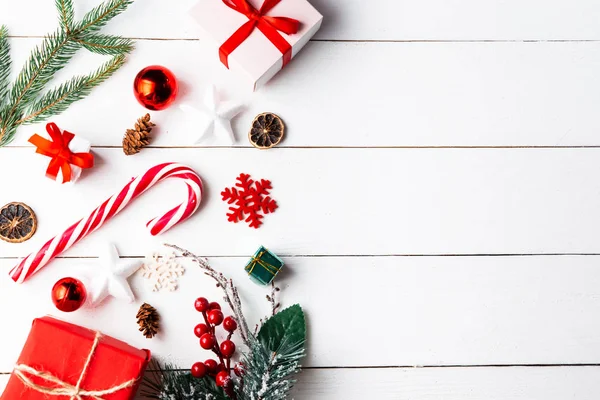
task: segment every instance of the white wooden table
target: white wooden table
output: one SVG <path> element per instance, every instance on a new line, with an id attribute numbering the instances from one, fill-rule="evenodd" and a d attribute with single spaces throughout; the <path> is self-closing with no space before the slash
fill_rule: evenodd
<path id="1" fill-rule="evenodd" d="M 36 209 L 40 229 L 33 239 L 21 245 L 0 244 L 0 387 L 6 381 L 28 333 L 32 318 L 56 312 L 48 296 L 54 281 L 86 267 L 108 239 L 115 242 L 123 256 L 144 257 L 166 240 L 204 255 L 238 282 L 251 321 L 267 314 L 266 291 L 248 280 L 242 266 L 261 243 L 285 258 L 287 266 L 280 279 L 284 306 L 300 302 L 309 316 L 309 353 L 294 395 L 297 399 L 593 400 L 600 398 L 600 2 L 593 0 L 362 0 L 311 0 L 326 17 L 321 31 L 297 58 L 266 87 L 254 94 L 240 92 L 238 83 L 198 39 L 199 29 L 186 13 L 197 0 L 139 0 L 107 30 L 137 39 L 137 47 L 126 66 L 90 96 L 54 120 L 62 127 L 92 140 L 98 165 L 73 187 L 61 187 L 46 178 L 25 140 L 44 126 L 22 127 L 14 144 L 0 150 L 0 203 L 23 201 Z M 133 176 L 160 161 L 180 161 L 199 171 L 207 188 L 204 206 L 193 219 L 159 238 L 151 238 L 143 226 L 146 219 L 177 200 L 178 183 L 165 183 L 24 285 L 14 285 L 5 274 L 17 261 L 52 235 L 84 215 Z M 95 309 L 60 316 L 114 336 L 185 367 L 210 356 L 198 347 L 192 331 L 198 320 L 192 301 L 201 294 L 216 299 L 219 293 L 197 269 L 189 267 L 177 293 L 152 293 L 139 275 L 132 279 L 137 300 L 132 306 L 112 300 Z M 233 121 L 238 140 L 234 147 L 194 146 L 195 117 L 176 108 L 152 115 L 158 126 L 152 146 L 135 157 L 125 157 L 120 148 L 122 135 L 144 111 L 130 94 L 134 75 L 150 63 L 171 67 L 182 83 L 181 103 L 198 104 L 208 83 L 215 82 L 229 98 L 246 101 L 246 111 Z M 226 207 L 218 195 L 241 171 L 272 180 L 279 208 L 258 231 L 225 222 Z M 0 1 L 0 23 L 9 25 L 15 65 L 19 67 L 41 36 L 57 27 L 53 0 Z M 253 117 L 263 110 L 279 113 L 290 128 L 282 147 L 264 152 L 251 148 L 245 136 Z M 138 333 L 134 315 L 143 300 L 159 308 L 165 324 L 161 335 L 149 342 Z M 101 60 L 82 53 L 62 76 L 86 72 Z M 80 15 L 98 1 L 77 0 Z"/>

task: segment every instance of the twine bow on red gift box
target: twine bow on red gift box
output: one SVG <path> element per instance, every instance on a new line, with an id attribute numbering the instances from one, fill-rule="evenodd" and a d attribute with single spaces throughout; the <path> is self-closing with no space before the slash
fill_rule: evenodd
<path id="1" fill-rule="evenodd" d="M 219 49 L 220 57 L 221 62 L 229 69 L 228 56 L 240 45 L 248 38 L 256 27 L 272 42 L 283 55 L 283 67 L 292 59 L 292 47 L 279 32 L 283 32 L 287 34 L 294 34 L 298 32 L 300 25 L 299 21 L 291 18 L 266 16 L 265 14 L 278 4 L 281 0 L 265 0 L 262 6 L 257 10 L 246 0 L 222 0 L 224 4 L 236 11 L 246 16 L 249 20 L 238 29 Z"/>
<path id="2" fill-rule="evenodd" d="M 36 134 L 29 139 L 30 143 L 37 147 L 36 153 L 44 155 L 52 158 L 46 172 L 46 176 L 52 179 L 56 179 L 59 171 L 62 170 L 63 179 L 63 183 L 68 183 L 71 179 L 72 171 L 71 164 L 84 169 L 93 167 L 94 163 L 94 156 L 90 153 L 74 153 L 68 148 L 75 135 L 66 131 L 62 132 L 55 123 L 50 123 L 45 127 L 51 139 L 50 141 Z"/>

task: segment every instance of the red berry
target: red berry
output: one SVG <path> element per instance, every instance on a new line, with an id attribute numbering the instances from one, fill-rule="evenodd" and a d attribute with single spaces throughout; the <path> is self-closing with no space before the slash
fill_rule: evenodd
<path id="1" fill-rule="evenodd" d="M 195 326 L 197 327 L 194 328 L 194 332 L 197 337 L 199 338 L 203 336 L 204 334 L 209 332 L 210 331 L 207 325 L 202 323 Z"/>
<path id="2" fill-rule="evenodd" d="M 216 340 L 215 336 L 209 333 L 206 333 L 201 336 L 200 341 L 200 346 L 204 349 L 208 349 L 206 350 L 212 349 L 215 344 Z"/>
<path id="3" fill-rule="evenodd" d="M 220 371 L 216 376 L 216 385 L 219 387 L 224 387 L 228 386 L 230 381 L 230 377 L 228 373 L 225 371 Z"/>
<path id="4" fill-rule="evenodd" d="M 236 330 L 237 326 L 235 319 L 230 316 L 227 316 L 223 321 L 223 327 L 226 331 L 230 332 L 234 332 Z"/>
<path id="5" fill-rule="evenodd" d="M 236 347 L 235 346 L 234 342 L 230 340 L 226 340 L 221 343 L 220 347 L 221 353 L 225 358 L 230 358 L 235 352 Z"/>
<path id="6" fill-rule="evenodd" d="M 218 364 L 218 365 L 215 372 L 218 374 L 218 373 L 222 371 L 226 371 L 226 368 L 224 364 Z"/>
<path id="7" fill-rule="evenodd" d="M 209 305 L 208 309 L 211 310 L 216 309 L 221 310 L 221 307 L 219 303 L 215 302 L 211 302 Z"/>
<path id="8" fill-rule="evenodd" d="M 196 378 L 202 378 L 207 375 L 208 370 L 205 364 L 201 362 L 194 363 L 191 369 L 191 374 Z"/>
<path id="9" fill-rule="evenodd" d="M 217 371 L 218 365 L 217 361 L 216 361 L 213 359 L 209 359 L 204 362 L 204 363 L 210 373 L 214 373 Z"/>
<path id="10" fill-rule="evenodd" d="M 244 364 L 240 362 L 235 365 L 234 370 L 235 374 L 239 377 L 242 377 L 245 373 L 245 366 Z"/>
<path id="11" fill-rule="evenodd" d="M 220 325 L 223 321 L 223 313 L 218 309 L 214 309 L 210 311 L 209 311 L 207 315 L 207 318 L 208 322 L 214 325 Z"/>
<path id="12" fill-rule="evenodd" d="M 197 298 L 195 302 L 195 306 L 196 310 L 200 312 L 204 312 L 209 310 L 210 305 L 207 299 L 203 297 L 199 297 L 201 298 Z"/>

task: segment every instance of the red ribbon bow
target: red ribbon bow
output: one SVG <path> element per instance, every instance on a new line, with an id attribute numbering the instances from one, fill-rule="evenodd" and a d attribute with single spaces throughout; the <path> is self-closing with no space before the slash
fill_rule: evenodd
<path id="1" fill-rule="evenodd" d="M 94 163 L 94 156 L 90 153 L 73 153 L 68 147 L 75 135 L 67 131 L 61 132 L 56 123 L 48 123 L 46 129 L 52 140 L 48 140 L 36 134 L 29 139 L 30 143 L 37 147 L 36 153 L 51 157 L 52 158 L 46 172 L 46 176 L 52 179 L 56 179 L 59 170 L 62 170 L 63 179 L 63 183 L 70 182 L 72 173 L 71 165 L 77 166 L 83 169 L 93 167 Z"/>
<path id="2" fill-rule="evenodd" d="M 294 34 L 298 32 L 300 25 L 299 21 L 291 18 L 266 16 L 265 14 L 282 0 L 265 0 L 261 8 L 257 10 L 245 0 L 222 0 L 224 4 L 236 11 L 246 16 L 249 20 L 238 29 L 219 49 L 220 59 L 223 64 L 229 69 L 228 56 L 241 44 L 247 39 L 256 27 L 272 42 L 283 55 L 283 67 L 292 59 L 292 47 L 278 31 L 288 34 Z"/>

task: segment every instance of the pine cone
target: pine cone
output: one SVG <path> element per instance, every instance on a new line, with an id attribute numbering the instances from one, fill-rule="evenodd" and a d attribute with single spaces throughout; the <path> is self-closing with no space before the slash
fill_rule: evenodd
<path id="1" fill-rule="evenodd" d="M 150 121 L 150 114 L 146 114 L 146 115 L 138 119 L 135 125 L 135 129 L 128 129 L 123 139 L 123 150 L 126 155 L 130 155 L 137 154 L 145 146 L 149 144 L 150 140 L 150 133 L 155 124 Z"/>
<path id="2" fill-rule="evenodd" d="M 145 337 L 149 339 L 154 337 L 157 333 L 159 329 L 159 315 L 156 309 L 150 305 L 145 302 L 140 308 L 136 316 L 139 327 L 139 331 L 142 332 Z"/>

